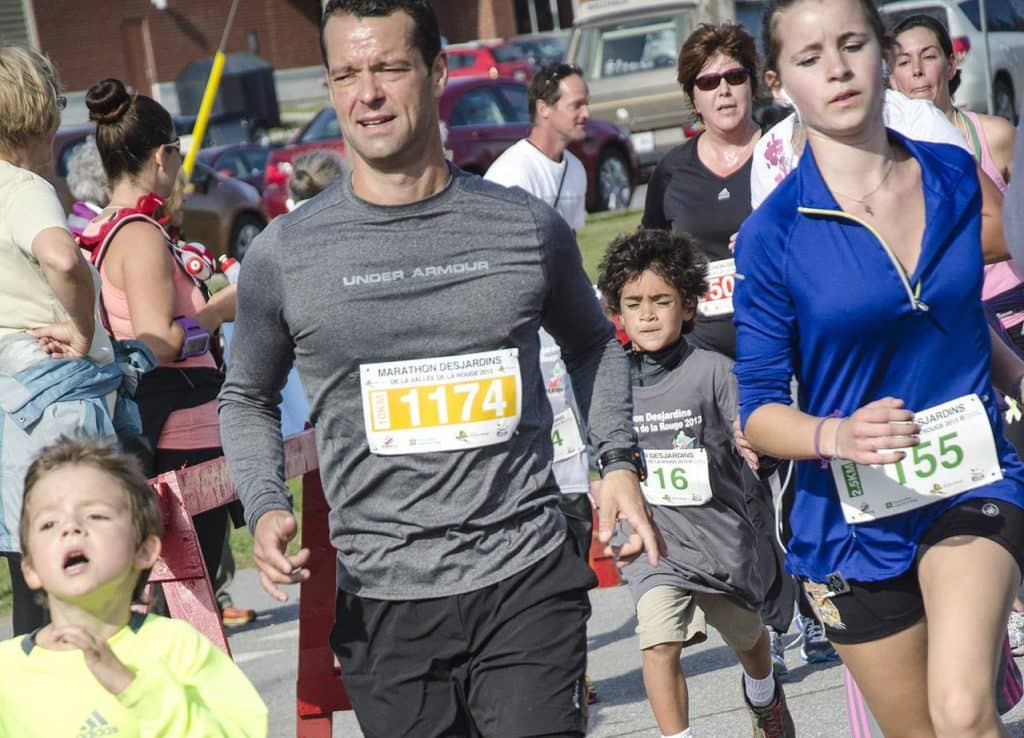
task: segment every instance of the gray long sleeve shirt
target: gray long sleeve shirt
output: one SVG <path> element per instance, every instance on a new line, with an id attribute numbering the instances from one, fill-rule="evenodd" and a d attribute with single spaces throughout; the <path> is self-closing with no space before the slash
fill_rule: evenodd
<path id="1" fill-rule="evenodd" d="M 376 599 L 422 599 L 474 591 L 524 570 L 556 548 L 564 537 L 564 522 L 557 510 L 557 488 L 552 476 L 551 413 L 539 371 L 538 329 L 542 326 L 559 342 L 597 453 L 634 444 L 627 361 L 584 273 L 572 231 L 554 211 L 525 192 L 504 188 L 454 169 L 452 181 L 441 193 L 411 205 L 381 207 L 355 198 L 347 178 L 301 208 L 274 221 L 251 246 L 241 272 L 232 359 L 220 400 L 222 437 L 231 473 L 252 529 L 266 511 L 290 508 L 283 477 L 283 457 L 277 405 L 290 365 L 296 363 L 315 423 L 321 473 L 330 509 L 331 538 L 339 557 L 338 585 L 345 591 Z M 372 364 L 497 351 L 515 348 L 521 380 L 521 419 L 506 441 L 463 450 L 382 455 L 369 450 L 360 368 Z"/>

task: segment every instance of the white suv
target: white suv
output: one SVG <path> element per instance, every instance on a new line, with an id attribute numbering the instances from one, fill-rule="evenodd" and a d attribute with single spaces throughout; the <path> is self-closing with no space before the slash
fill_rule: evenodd
<path id="1" fill-rule="evenodd" d="M 948 28 L 961 71 L 961 83 L 953 101 L 959 106 L 979 112 L 987 112 L 987 95 L 984 65 L 984 37 L 980 30 L 979 0 L 900 0 L 878 6 L 890 29 L 910 15 L 925 14 L 941 22 Z M 1015 123 L 1017 119 L 1017 101 L 1024 84 L 1024 0 L 985 0 L 991 62 L 991 72 L 994 113 Z"/>

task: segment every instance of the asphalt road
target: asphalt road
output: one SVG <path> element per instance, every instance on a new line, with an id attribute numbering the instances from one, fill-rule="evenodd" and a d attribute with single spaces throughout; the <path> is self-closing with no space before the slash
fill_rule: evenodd
<path id="1" fill-rule="evenodd" d="M 640 656 L 635 642 L 633 604 L 627 587 L 621 586 L 592 592 L 593 613 L 589 633 L 590 674 L 598 690 L 600 702 L 592 708 L 589 735 L 596 738 L 655 737 L 659 734 L 646 701 L 640 673 Z M 289 738 L 295 735 L 295 688 L 298 629 L 296 602 L 277 603 L 262 593 L 253 569 L 240 571 L 232 589 L 236 605 L 256 607 L 260 614 L 254 623 L 230 630 L 230 642 L 236 660 L 255 685 L 270 707 L 270 737 Z M 699 738 L 730 738 L 750 735 L 750 721 L 743 706 L 740 688 L 740 669 L 731 653 L 713 630 L 707 642 L 684 652 L 683 663 L 690 691 L 692 728 Z M 786 652 L 790 673 L 784 684 L 799 736 L 810 738 L 845 738 L 849 736 L 844 705 L 842 670 L 838 663 L 811 666 L 800 662 L 795 632 L 786 637 L 793 646 Z M 362 734 L 352 712 L 335 715 L 334 738 L 360 738 Z M 1024 707 L 1018 707 L 1005 718 L 1013 738 L 1024 738 Z M 10 620 L 0 620 L 0 637 L 10 637 Z"/>

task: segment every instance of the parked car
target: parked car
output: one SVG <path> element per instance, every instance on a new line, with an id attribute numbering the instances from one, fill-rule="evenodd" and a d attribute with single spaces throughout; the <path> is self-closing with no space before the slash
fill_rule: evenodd
<path id="1" fill-rule="evenodd" d="M 250 143 L 214 147 L 201 149 L 198 155 L 198 160 L 224 176 L 237 178 L 251 185 L 261 192 L 264 185 L 264 172 L 271 148 L 262 144 Z"/>
<path id="2" fill-rule="evenodd" d="M 263 201 L 264 212 L 270 218 L 287 212 L 288 186 L 294 159 L 305 152 L 320 149 L 332 149 L 344 158 L 346 151 L 336 116 L 332 107 L 326 107 L 320 111 L 296 133 L 288 144 L 272 150 L 267 160 L 264 172 Z"/>
<path id="3" fill-rule="evenodd" d="M 253 187 L 240 180 L 220 174 L 208 166 L 197 161 L 191 179 L 194 190 L 185 200 L 183 230 L 188 238 L 203 243 L 216 255 L 226 254 L 241 258 L 254 238 L 266 226 L 266 218 L 262 213 L 260 193 Z M 88 135 L 95 133 L 93 125 L 58 130 L 54 142 L 54 156 L 44 176 L 53 184 L 65 209 L 70 209 L 73 199 L 65 181 L 68 159 L 76 147 L 84 143 Z"/>
<path id="4" fill-rule="evenodd" d="M 554 31 L 523 35 L 508 39 L 508 43 L 519 48 L 526 56 L 535 70 L 548 64 L 556 62 L 561 62 L 564 58 L 567 48 L 570 30 Z"/>
<path id="5" fill-rule="evenodd" d="M 446 148 L 451 151 L 451 161 L 466 171 L 482 175 L 496 158 L 512 144 L 529 134 L 528 94 L 526 85 L 513 79 L 462 78 L 450 80 L 439 102 L 440 117 L 447 129 Z M 627 207 L 639 178 L 639 169 L 627 130 L 593 117 L 587 124 L 587 138 L 569 149 L 583 162 L 588 178 L 587 209 L 592 212 Z M 292 143 L 271 152 L 265 173 L 264 207 L 270 217 L 286 212 L 287 182 L 295 156 L 311 149 L 329 148 L 344 154 L 344 146 L 334 109 L 328 107 L 321 110 L 295 137 Z"/>
<path id="6" fill-rule="evenodd" d="M 961 73 L 961 83 L 954 96 L 954 103 L 967 109 L 980 112 L 988 112 L 984 52 L 984 37 L 980 29 L 979 0 L 902 0 L 878 6 L 889 28 L 911 15 L 924 14 L 933 17 L 948 27 Z M 1024 0 L 985 0 L 989 43 L 993 103 L 994 108 L 991 112 L 1016 124 L 1018 111 L 1018 97 L 1024 84 Z"/>
<path id="7" fill-rule="evenodd" d="M 447 46 L 444 50 L 447 56 L 449 77 L 453 78 L 462 77 L 508 77 L 527 83 L 532 79 L 534 67 L 524 52 L 517 46 L 507 42 L 496 40 L 494 41 L 478 41 Z"/>

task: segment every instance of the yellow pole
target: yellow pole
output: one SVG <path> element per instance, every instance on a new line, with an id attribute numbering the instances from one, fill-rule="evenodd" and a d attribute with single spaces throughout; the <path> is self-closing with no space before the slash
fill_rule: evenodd
<path id="1" fill-rule="evenodd" d="M 213 58 L 213 63 L 192 133 L 192 141 L 182 166 L 187 177 L 191 176 L 206 130 L 210 113 L 215 101 L 226 58 L 224 51 L 229 33 L 232 25 L 239 0 L 233 0 L 219 46 Z"/>
<path id="2" fill-rule="evenodd" d="M 209 116 L 215 101 L 225 61 L 225 54 L 218 50 L 213 59 L 213 63 L 192 133 L 192 141 L 184 161 L 183 166 L 186 176 L 191 176 L 206 130 Z"/>

